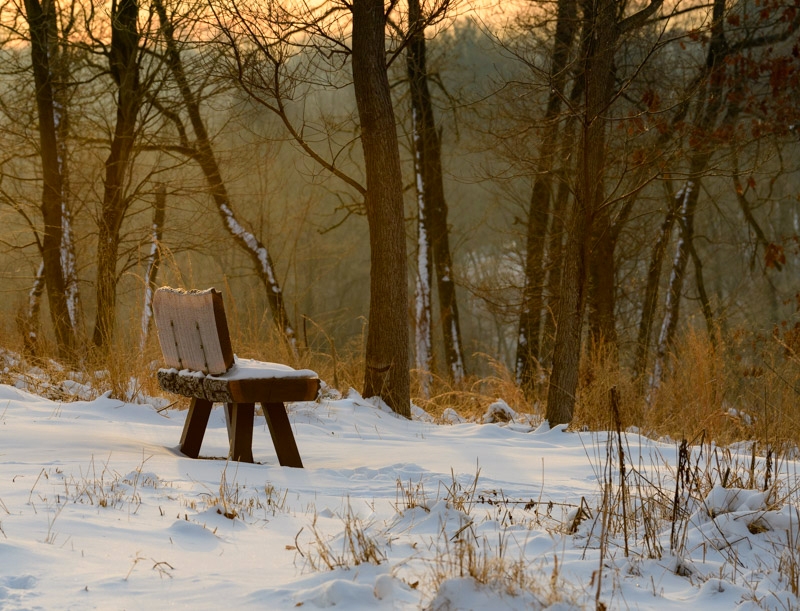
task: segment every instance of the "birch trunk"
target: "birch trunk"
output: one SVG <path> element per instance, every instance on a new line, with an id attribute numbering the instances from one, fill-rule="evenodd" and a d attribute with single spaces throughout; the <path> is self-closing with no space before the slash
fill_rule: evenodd
<path id="1" fill-rule="evenodd" d="M 42 255 L 50 315 L 55 334 L 60 359 L 71 360 L 75 355 L 76 339 L 71 320 L 62 257 L 65 207 L 62 170 L 65 160 L 58 155 L 61 150 L 58 140 L 58 122 L 61 118 L 56 109 L 50 52 L 56 25 L 55 4 L 48 2 L 43 5 L 37 0 L 25 0 L 24 5 L 31 38 L 31 58 L 35 84 L 43 184 L 41 209 L 44 226 L 42 234 Z"/>
<path id="2" fill-rule="evenodd" d="M 431 374 L 433 366 L 432 343 L 432 329 L 431 286 L 432 266 L 429 242 L 429 220 L 425 202 L 420 155 L 415 142 L 419 139 L 416 112 L 412 108 L 412 125 L 415 144 L 415 161 L 414 165 L 417 189 L 417 271 L 415 297 L 415 356 L 421 395 L 426 398 L 430 397 Z"/>
<path id="3" fill-rule="evenodd" d="M 665 311 L 658 340 L 656 349 L 654 369 L 651 381 L 651 389 L 657 389 L 660 385 L 668 349 L 672 346 L 679 316 L 681 295 L 693 234 L 694 214 L 696 209 L 698 197 L 698 185 L 690 180 L 684 186 L 677 196 L 682 202 L 678 215 L 679 227 L 679 235 L 676 247 L 666 296 Z"/>
<path id="4" fill-rule="evenodd" d="M 166 203 L 166 187 L 161 183 L 156 191 L 150 250 L 146 262 L 144 278 L 145 283 L 144 299 L 141 326 L 140 350 L 144 351 L 152 322 L 153 312 L 152 304 L 154 295 L 157 288 L 156 280 L 161 261 L 161 251 L 160 247 L 165 219 Z"/>
<path id="5" fill-rule="evenodd" d="M 455 281 L 452 268 L 452 259 L 449 243 L 448 212 L 444 191 L 441 160 L 441 139 L 435 124 L 427 71 L 424 26 L 419 0 L 408 0 L 409 12 L 409 37 L 407 51 L 407 68 L 411 94 L 416 182 L 418 205 L 425 210 L 420 216 L 430 248 L 436 273 L 440 320 L 443 335 L 445 360 L 449 379 L 456 384 L 461 382 L 465 374 Z M 431 293 L 430 272 L 426 277 L 428 282 L 427 293 Z M 431 317 L 429 305 L 428 317 L 429 325 Z"/>
<path id="6" fill-rule="evenodd" d="M 40 320 L 41 298 L 45 288 L 44 263 L 39 264 L 33 284 L 28 294 L 28 302 L 24 310 L 20 312 L 17 318 L 17 326 L 23 341 L 23 350 L 25 355 L 29 357 L 39 357 L 38 350 L 40 338 Z"/>

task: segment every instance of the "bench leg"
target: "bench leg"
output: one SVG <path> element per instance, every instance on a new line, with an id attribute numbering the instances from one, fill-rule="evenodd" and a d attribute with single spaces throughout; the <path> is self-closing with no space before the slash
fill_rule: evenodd
<path id="1" fill-rule="evenodd" d="M 212 406 L 211 402 L 205 399 L 193 398 L 190 404 L 186 418 L 180 442 L 180 451 L 187 456 L 193 458 L 197 458 L 199 454 L 200 449 L 209 418 Z"/>
<path id="2" fill-rule="evenodd" d="M 229 444 L 232 447 L 234 437 L 233 432 L 232 424 L 233 420 L 234 403 L 225 403 L 224 410 L 225 418 Z"/>
<path id="3" fill-rule="evenodd" d="M 230 458 L 235 461 L 253 463 L 253 458 L 252 449 L 253 425 L 255 408 L 254 403 L 228 403 L 226 406 L 226 414 L 228 421 L 228 429 L 230 445 Z"/>
<path id="4" fill-rule="evenodd" d="M 303 467 L 302 463 L 285 407 L 283 403 L 261 403 L 264 412 L 280 465 L 299 468 Z"/>

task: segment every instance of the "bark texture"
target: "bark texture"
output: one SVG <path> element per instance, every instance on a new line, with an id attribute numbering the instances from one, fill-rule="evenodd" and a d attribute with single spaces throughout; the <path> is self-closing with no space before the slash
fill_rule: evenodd
<path id="1" fill-rule="evenodd" d="M 24 5 L 31 38 L 31 57 L 36 93 L 35 97 L 39 123 L 40 157 L 42 166 L 43 186 L 41 206 L 44 227 L 42 233 L 41 245 L 44 274 L 51 319 L 55 334 L 60 358 L 69 360 L 74 357 L 76 339 L 70 316 L 62 260 L 63 216 L 65 207 L 62 170 L 66 160 L 60 157 L 61 148 L 58 141 L 58 114 L 54 92 L 50 50 L 56 30 L 55 4 L 51 2 L 40 4 L 39 0 L 25 0 Z"/>
<path id="2" fill-rule="evenodd" d="M 595 347 L 605 346 L 607 357 L 616 360 L 617 350 L 617 338 L 615 312 L 616 300 L 616 264 L 615 255 L 616 241 L 610 222 L 609 213 L 607 208 L 595 215 L 592 231 L 592 247 L 589 266 L 589 280 L 588 319 L 590 340 Z"/>
<path id="3" fill-rule="evenodd" d="M 559 119 L 568 70 L 569 53 L 574 41 L 577 29 L 577 0 L 559 0 L 557 10 L 555 35 L 550 68 L 550 89 L 545 117 L 545 126 L 542 133 L 537 173 L 532 190 L 528 216 L 525 267 L 525 282 L 520 317 L 516 356 L 516 377 L 527 397 L 531 397 L 534 389 L 537 370 L 543 358 L 542 349 L 542 320 L 544 299 L 543 290 L 547 270 L 544 264 L 544 257 L 549 215 L 552 211 L 555 157 L 560 123 Z M 551 241 L 550 246 L 556 245 Z"/>
<path id="4" fill-rule="evenodd" d="M 409 340 L 407 316 L 408 296 L 401 171 L 395 122 L 385 61 L 384 6 L 382 0 L 353 0 L 352 68 L 354 88 L 361 130 L 361 140 L 365 162 L 367 189 L 365 200 L 370 240 L 370 298 L 364 388 L 364 396 L 379 396 L 398 414 L 410 417 L 409 360 Z"/>
<path id="5" fill-rule="evenodd" d="M 109 66 L 117 88 L 116 121 L 109 154 L 105 164 L 104 192 L 99 223 L 97 258 L 96 303 L 96 318 L 92 342 L 99 348 L 106 347 L 112 342 L 115 328 L 116 306 L 117 266 L 121 227 L 130 202 L 125 195 L 125 185 L 130 166 L 138 116 L 142 101 L 139 68 L 138 0 L 115 0 L 111 7 L 111 42 L 109 50 Z"/>

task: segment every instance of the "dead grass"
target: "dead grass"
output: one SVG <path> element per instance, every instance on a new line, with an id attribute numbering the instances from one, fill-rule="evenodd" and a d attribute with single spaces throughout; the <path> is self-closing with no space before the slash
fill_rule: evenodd
<path id="1" fill-rule="evenodd" d="M 526 399 L 522 390 L 516 383 L 514 373 L 500 362 L 485 354 L 480 354 L 476 357 L 484 360 L 492 374 L 483 377 L 467 376 L 461 383 L 456 384 L 442 376 L 430 374 L 430 396 L 426 397 L 421 394 L 421 372 L 412 370 L 412 401 L 438 420 L 446 409 L 453 409 L 464 418 L 478 421 L 482 417 L 489 405 L 499 399 L 503 399 L 516 413 L 541 414 L 539 401 L 530 402 Z"/>
<path id="2" fill-rule="evenodd" d="M 756 440 L 764 446 L 800 445 L 800 413 L 795 407 L 800 396 L 800 357 L 776 337 L 757 337 L 745 332 L 734 333 L 714 345 L 704 332 L 691 330 L 681 337 L 668 360 L 669 366 L 659 388 L 651 388 L 646 380 L 637 380 L 606 351 L 598 350 L 587 354 L 583 361 L 579 392 L 572 427 L 585 430 L 614 430 L 617 424 L 612 416 L 610 397 L 613 388 L 619 399 L 619 421 L 623 431 L 633 427 L 652 437 L 667 437 L 678 440 L 701 438 L 723 445 L 745 440 Z"/>
<path id="3" fill-rule="evenodd" d="M 691 439 L 701 435 L 722 445 L 742 440 L 757 440 L 764 446 L 800 445 L 800 410 L 795 409 L 800 393 L 800 352 L 796 329 L 777 330 L 771 335 L 758 336 L 741 330 L 718 335 L 721 339 L 713 346 L 704 330 L 689 330 L 679 339 L 658 390 L 632 378 L 623 353 L 619 359 L 602 347 L 587 350 L 581 371 L 579 392 L 572 427 L 591 430 L 612 430 L 617 426 L 611 416 L 610 393 L 613 387 L 618 397 L 618 420 L 623 431 L 634 426 L 649 436 Z M 158 397 L 180 407 L 187 402 L 161 392 L 154 373 L 163 364 L 156 334 L 153 330 L 143 350 L 139 350 L 138 319 L 121 326 L 116 341 L 106 355 L 88 350 L 79 364 L 66 367 L 50 357 L 57 352 L 44 333 L 39 345 L 40 358 L 22 358 L 22 339 L 11 321 L 0 327 L 0 380 L 62 402 L 78 399 L 90 399 L 110 391 L 112 397 L 128 401 Z M 226 290 L 228 319 L 235 351 L 239 356 L 283 363 L 316 371 L 331 389 L 345 393 L 351 388 L 361 389 L 364 363 L 364 333 L 339 346 L 324 326 L 308 318 L 300 319 L 295 350 L 275 331 L 270 315 L 254 305 L 241 304 Z M 547 393 L 546 383 L 539 386 L 536 396 L 527 399 L 516 383 L 514 372 L 488 355 L 477 355 L 491 372 L 485 377 L 472 376 L 455 385 L 444 376 L 431 375 L 430 396 L 421 395 L 420 372 L 412 371 L 412 401 L 441 422 L 445 410 L 454 410 L 463 418 L 478 422 L 490 404 L 502 398 L 516 413 L 542 415 Z"/>
<path id="4" fill-rule="evenodd" d="M 651 434 L 668 435 L 676 439 L 691 439 L 701 434 L 721 445 L 743 440 L 758 440 L 761 444 L 775 447 L 788 443 L 796 445 L 800 442 L 800 416 L 795 408 L 800 392 L 800 362 L 794 354 L 786 351 L 776 337 L 754 337 L 743 332 L 735 333 L 714 346 L 704 333 L 690 332 L 681 339 L 671 360 L 672 365 L 660 388 L 644 400 L 642 430 Z"/>
<path id="5" fill-rule="evenodd" d="M 627 372 L 619 366 L 618 358 L 604 346 L 600 346 L 590 351 L 583 360 L 580 376 L 579 400 L 576 405 L 572 424 L 572 428 L 595 430 L 614 430 L 617 424 L 613 416 L 610 402 L 611 390 L 615 389 L 619 399 L 619 423 L 623 429 L 641 424 L 643 411 L 641 403 L 638 399 L 635 381 Z"/>
<path id="6" fill-rule="evenodd" d="M 386 556 L 383 551 L 384 542 L 372 535 L 372 523 L 363 521 L 352 508 L 348 499 L 343 513 L 340 517 L 342 525 L 342 532 L 336 535 L 327 535 L 318 526 L 318 516 L 315 512 L 310 528 L 313 539 L 306 549 L 302 549 L 296 537 L 296 549 L 311 571 L 333 570 L 366 564 L 378 565 L 386 561 Z"/>

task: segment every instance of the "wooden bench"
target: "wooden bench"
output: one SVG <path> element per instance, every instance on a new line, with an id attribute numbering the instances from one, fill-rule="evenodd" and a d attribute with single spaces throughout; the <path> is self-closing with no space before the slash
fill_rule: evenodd
<path id="1" fill-rule="evenodd" d="M 159 370 L 157 376 L 161 389 L 192 398 L 180 442 L 180 452 L 197 459 L 213 404 L 224 403 L 231 459 L 243 462 L 253 462 L 252 443 L 255 403 L 260 403 L 268 425 L 280 466 L 303 467 L 285 407 L 285 402 L 315 400 L 321 383 L 314 371 L 296 370 L 284 365 L 237 358 L 233 353 L 221 294 L 214 289 L 191 291 L 162 287 L 156 291 L 153 302 L 154 318 L 162 351 L 167 367 Z"/>

